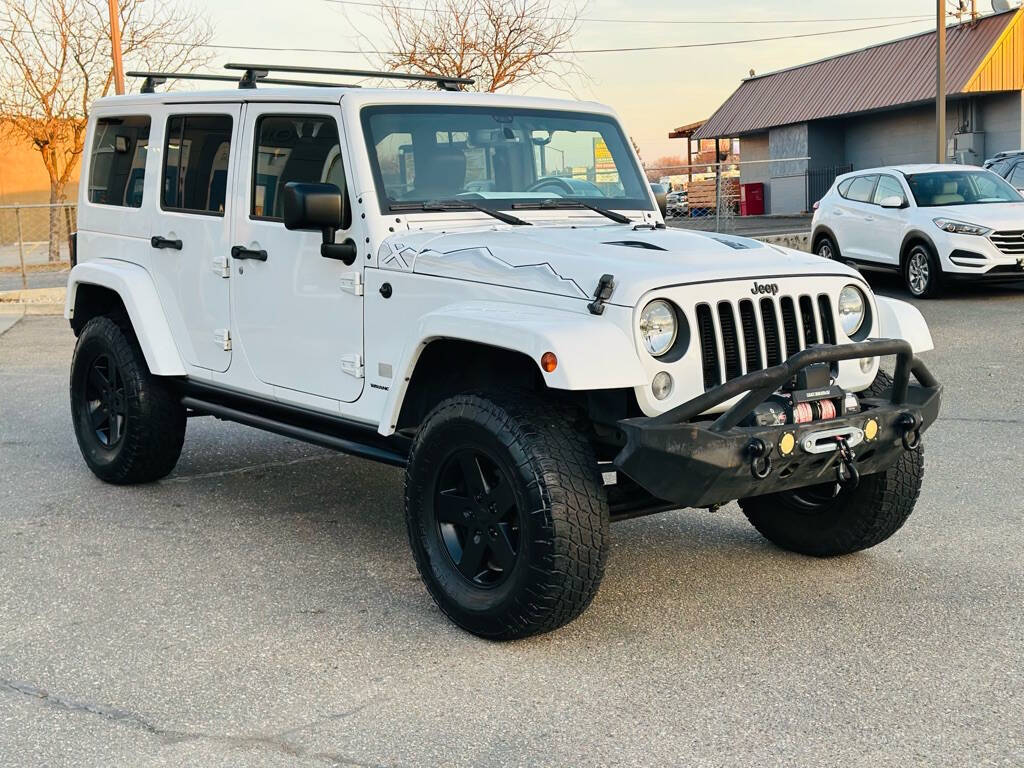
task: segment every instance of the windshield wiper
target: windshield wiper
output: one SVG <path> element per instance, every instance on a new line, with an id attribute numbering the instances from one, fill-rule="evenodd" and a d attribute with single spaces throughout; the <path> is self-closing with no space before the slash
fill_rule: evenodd
<path id="1" fill-rule="evenodd" d="M 415 202 L 405 203 L 395 203 L 390 206 L 392 210 L 412 210 L 435 211 L 439 212 L 472 209 L 485 213 L 505 223 L 516 226 L 529 226 L 531 223 L 513 215 L 492 209 L 470 200 L 460 199 L 453 200 Z"/>
<path id="2" fill-rule="evenodd" d="M 550 199 L 539 201 L 535 203 L 514 203 L 511 207 L 515 209 L 539 208 L 546 209 L 587 209 L 600 214 L 620 224 L 634 224 L 633 220 L 626 216 L 580 200 L 560 198 L 562 199 Z"/>

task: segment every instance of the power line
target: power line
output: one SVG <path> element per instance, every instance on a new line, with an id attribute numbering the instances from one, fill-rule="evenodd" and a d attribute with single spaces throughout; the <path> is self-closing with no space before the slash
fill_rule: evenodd
<path id="1" fill-rule="evenodd" d="M 931 15 L 908 15 L 803 19 L 799 18 L 781 19 L 742 19 L 738 18 L 722 19 L 698 19 L 688 20 L 674 19 L 604 18 L 582 17 L 577 20 L 581 23 L 647 24 L 666 25 L 674 24 L 683 25 L 756 25 L 810 23 L 828 23 L 874 21 L 888 21 L 903 20 L 907 22 L 931 20 Z M 320 0 L 332 4 L 373 8 L 379 10 L 385 7 L 383 3 L 370 0 Z M 420 6 L 399 6 L 395 8 L 400 11 L 431 12 L 436 8 Z M 566 20 L 565 16 L 548 16 L 525 14 L 526 17 L 541 20 Z M 482 11 L 467 11 L 475 15 L 483 13 Z"/>
<path id="2" fill-rule="evenodd" d="M 913 20 L 891 23 L 785 35 L 716 41 L 660 45 L 583 49 L 561 49 L 557 53 L 590 54 L 676 50 L 718 47 L 817 37 L 889 28 L 915 23 Z M 372 50 L 258 46 L 208 43 L 200 44 L 167 42 L 163 45 L 209 49 L 278 52 L 320 53 L 361 55 L 365 54 L 388 55 L 397 55 L 401 52 Z M 0 29 L 0 33 L 16 31 L 11 29 Z M 43 31 L 40 33 L 55 36 L 53 32 Z M 26 30 L 18 30 L 24 34 Z"/>

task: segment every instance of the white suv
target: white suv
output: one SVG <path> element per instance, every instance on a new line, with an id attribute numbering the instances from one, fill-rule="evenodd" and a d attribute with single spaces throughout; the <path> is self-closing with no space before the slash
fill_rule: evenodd
<path id="1" fill-rule="evenodd" d="M 921 433 L 937 418 L 941 389 L 915 354 L 932 346 L 920 312 L 903 302 L 875 296 L 857 272 L 846 265 L 736 237 L 666 229 L 626 133 L 612 111 L 602 105 L 484 94 L 334 87 L 265 88 L 266 68 L 244 67 L 239 90 L 113 96 L 95 104 L 88 128 L 77 241 L 65 312 L 78 339 L 69 382 L 74 427 L 86 464 L 101 480 L 123 484 L 155 481 L 172 471 L 182 449 L 188 416 L 214 416 L 405 468 L 406 515 L 412 552 L 428 589 L 442 610 L 468 631 L 492 638 L 514 638 L 559 627 L 583 611 L 598 589 L 609 548 L 609 521 L 680 507 L 714 507 L 737 498 L 756 529 L 784 548 L 821 557 L 867 548 L 891 536 L 912 512 L 922 481 Z M 879 371 L 879 355 L 898 355 L 894 378 Z"/>
<path id="2" fill-rule="evenodd" d="M 912 165 L 863 170 L 840 176 L 825 196 L 814 206 L 811 243 L 816 254 L 866 267 L 899 271 L 914 297 L 934 297 L 940 293 L 944 284 L 956 280 L 983 280 L 989 282 L 1024 280 L 1024 197 L 999 176 L 987 170 L 959 165 Z"/>

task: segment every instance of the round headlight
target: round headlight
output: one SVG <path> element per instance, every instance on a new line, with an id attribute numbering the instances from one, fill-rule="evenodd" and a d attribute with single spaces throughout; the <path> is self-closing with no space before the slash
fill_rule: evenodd
<path id="1" fill-rule="evenodd" d="M 839 296 L 838 310 L 840 325 L 844 333 L 849 337 L 856 333 L 863 325 L 866 314 L 867 303 L 863 292 L 855 286 L 849 285 L 843 288 Z"/>
<path id="2" fill-rule="evenodd" d="M 677 334 L 677 323 L 676 314 L 672 306 L 664 300 L 656 300 L 649 303 L 642 311 L 640 319 L 640 332 L 645 347 L 652 356 L 659 357 L 669 351 L 675 341 Z"/>

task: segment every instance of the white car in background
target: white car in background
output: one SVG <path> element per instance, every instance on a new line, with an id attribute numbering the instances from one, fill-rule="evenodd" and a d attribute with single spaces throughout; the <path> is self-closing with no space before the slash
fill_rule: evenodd
<path id="1" fill-rule="evenodd" d="M 812 251 L 822 257 L 850 262 L 857 266 L 899 271 L 911 295 L 922 298 L 938 296 L 945 284 L 954 280 L 981 280 L 992 282 L 1024 280 L 1024 197 L 996 173 L 973 167 L 939 164 L 898 166 L 862 170 L 839 177 L 828 192 L 816 205 L 812 225 Z"/>

